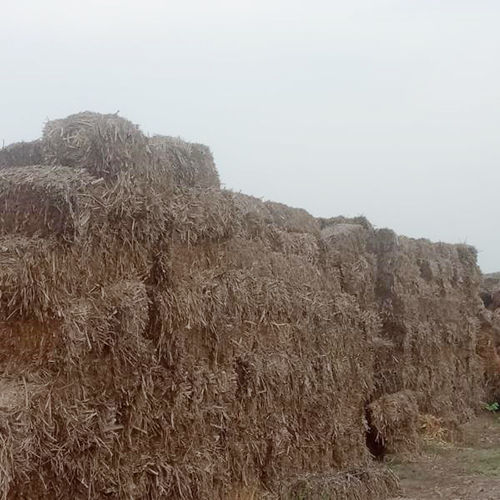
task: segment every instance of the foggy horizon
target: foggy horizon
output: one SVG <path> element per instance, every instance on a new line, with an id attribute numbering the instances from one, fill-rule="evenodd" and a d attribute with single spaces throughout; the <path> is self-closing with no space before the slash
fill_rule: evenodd
<path id="1" fill-rule="evenodd" d="M 297 0 L 245 3 L 188 1 L 182 4 L 149 0 L 138 6 L 133 2 L 79 2 L 70 6 L 59 0 L 42 3 L 24 0 L 4 7 L 0 38 L 7 50 L 2 63 L 0 144 L 39 138 L 44 121 L 86 110 L 118 114 L 138 124 L 145 133 L 171 135 L 210 146 L 223 184 L 229 189 L 302 208 L 319 217 L 364 215 L 377 227 L 389 227 L 401 235 L 476 246 L 482 272 L 500 271 L 500 234 L 490 220 L 500 184 L 498 126 L 500 108 L 499 21 L 500 4 L 492 1 L 470 2 L 395 1 L 311 2 L 307 7 Z"/>

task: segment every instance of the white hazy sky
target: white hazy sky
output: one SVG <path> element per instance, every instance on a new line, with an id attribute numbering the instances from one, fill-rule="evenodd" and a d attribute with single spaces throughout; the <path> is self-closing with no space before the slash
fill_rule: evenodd
<path id="1" fill-rule="evenodd" d="M 467 242 L 478 247 L 481 267 L 486 272 L 500 270 L 500 229 L 498 219 L 498 197 L 500 193 L 500 2 L 496 0 L 255 0 L 251 1 L 225 0 L 132 1 L 122 0 L 2 0 L 0 14 L 0 141 L 30 140 L 40 136 L 42 121 L 84 110 L 119 113 L 142 126 L 144 132 L 174 135 L 211 146 L 226 187 L 305 208 L 316 216 L 365 215 L 377 226 L 389 226 L 401 234 L 452 242 Z"/>

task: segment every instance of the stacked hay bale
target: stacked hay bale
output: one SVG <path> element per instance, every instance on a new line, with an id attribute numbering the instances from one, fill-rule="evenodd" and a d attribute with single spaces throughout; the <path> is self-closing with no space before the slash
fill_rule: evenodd
<path id="1" fill-rule="evenodd" d="M 478 343 L 477 350 L 484 363 L 486 394 L 486 400 L 491 403 L 500 401 L 500 273 L 491 273 L 483 275 L 481 286 L 481 298 L 485 307 L 480 316 L 480 328 L 478 336 Z"/>
<path id="2" fill-rule="evenodd" d="M 42 142 L 45 161 L 50 165 L 0 169 L 0 201 L 3 211 L 0 221 L 0 344 L 1 382 L 13 390 L 0 424 L 5 453 L 0 455 L 0 483 L 5 497 L 75 498 L 224 498 L 230 490 L 257 488 L 279 493 L 281 483 L 298 476 L 366 466 L 369 456 L 365 443 L 364 404 L 373 387 L 373 353 L 365 345 L 379 325 L 360 308 L 359 302 L 324 271 L 325 253 L 318 222 L 306 212 L 219 190 L 208 152 L 201 161 L 195 147 L 174 165 L 167 155 L 160 161 L 137 127 L 115 116 L 85 113 L 47 124 Z M 385 475 L 367 472 L 334 476 L 336 487 L 345 492 L 356 482 L 357 491 L 390 492 L 393 484 Z M 182 169 L 188 159 L 196 167 L 184 175 Z"/>
<path id="3" fill-rule="evenodd" d="M 220 188 L 220 182 L 217 170 L 211 153 L 208 147 L 200 144 L 187 143 L 179 138 L 158 135 L 152 137 L 149 141 L 149 146 L 152 152 L 154 163 L 160 166 L 164 165 L 168 165 L 175 184 L 183 186 L 190 187 L 207 188 L 211 187 Z"/>
<path id="4" fill-rule="evenodd" d="M 325 271 L 332 281 L 338 281 L 341 290 L 356 298 L 366 316 L 371 314 L 373 323 L 379 325 L 371 330 L 376 333 L 366 339 L 367 348 L 373 351 L 374 386 L 368 397 L 366 411 L 368 427 L 367 443 L 380 447 L 379 453 L 405 448 L 415 449 L 418 413 L 435 415 L 451 426 L 467 419 L 479 406 L 484 393 L 481 361 L 476 352 L 479 328 L 478 314 L 481 310 L 479 295 L 480 273 L 476 263 L 475 249 L 464 245 L 450 245 L 401 237 L 389 230 L 376 230 L 362 217 L 352 219 L 338 218 L 320 220 L 322 241 L 325 245 Z"/>
<path id="5" fill-rule="evenodd" d="M 29 142 L 23 142 L 15 143 L 0 149 L 0 168 L 5 167 L 11 167 L 33 165 L 41 164 L 43 155 L 42 152 L 42 141 L 40 140 Z"/>
<path id="6" fill-rule="evenodd" d="M 477 266 L 475 249 L 465 245 L 450 245 L 396 236 L 391 230 L 378 230 L 373 238 L 373 250 L 377 256 L 377 296 L 382 322 L 381 336 L 387 343 L 385 349 L 380 349 L 375 370 L 376 376 L 376 397 L 409 389 L 417 394 L 420 412 L 442 417 L 451 423 L 463 421 L 478 407 L 483 395 L 481 364 L 476 354 L 478 324 L 477 315 L 481 308 L 479 297 L 480 272 Z"/>
<path id="7" fill-rule="evenodd" d="M 479 315 L 480 323 L 480 328 L 478 333 L 477 352 L 481 358 L 484 366 L 485 398 L 488 403 L 500 402 L 500 309 L 492 312 L 486 309 Z"/>
<path id="8" fill-rule="evenodd" d="M 120 117 L 86 112 L 46 124 L 35 166 L 21 166 L 28 160 L 4 154 L 0 169 L 0 387 L 6 386 L 0 421 L 4 451 L 0 456 L 0 485 L 5 497 L 52 498 L 221 498 L 251 490 L 285 496 L 330 494 L 335 498 L 382 498 L 395 489 L 391 474 L 367 467 L 370 455 L 366 440 L 372 434 L 388 448 L 413 447 L 417 412 L 462 419 L 476 406 L 481 393 L 481 367 L 476 354 L 478 271 L 471 248 L 396 237 L 391 231 L 376 230 L 363 218 L 316 219 L 303 210 L 222 190 L 209 149 L 166 137 L 146 138 L 138 127 Z"/>
<path id="9" fill-rule="evenodd" d="M 493 311 L 500 308 L 500 273 L 492 273 L 484 275 L 481 285 L 481 297 L 483 301 L 486 308 Z"/>

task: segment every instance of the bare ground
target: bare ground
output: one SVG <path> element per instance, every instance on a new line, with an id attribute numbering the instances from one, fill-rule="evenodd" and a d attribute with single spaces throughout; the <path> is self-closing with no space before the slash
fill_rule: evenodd
<path id="1" fill-rule="evenodd" d="M 453 444 L 438 440 L 426 439 L 421 454 L 410 458 L 399 456 L 388 459 L 389 465 L 401 480 L 402 495 L 393 500 L 472 500 L 500 500 L 500 415 L 483 415 L 463 427 L 463 436 Z"/>

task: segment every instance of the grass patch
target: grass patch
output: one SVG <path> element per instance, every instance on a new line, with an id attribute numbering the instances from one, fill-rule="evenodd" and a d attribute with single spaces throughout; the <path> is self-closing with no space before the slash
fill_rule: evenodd
<path id="1" fill-rule="evenodd" d="M 470 450 L 465 450 L 463 457 L 466 468 L 466 473 L 477 474 L 492 477 L 500 478 L 500 448 L 491 448 L 493 449 Z"/>

